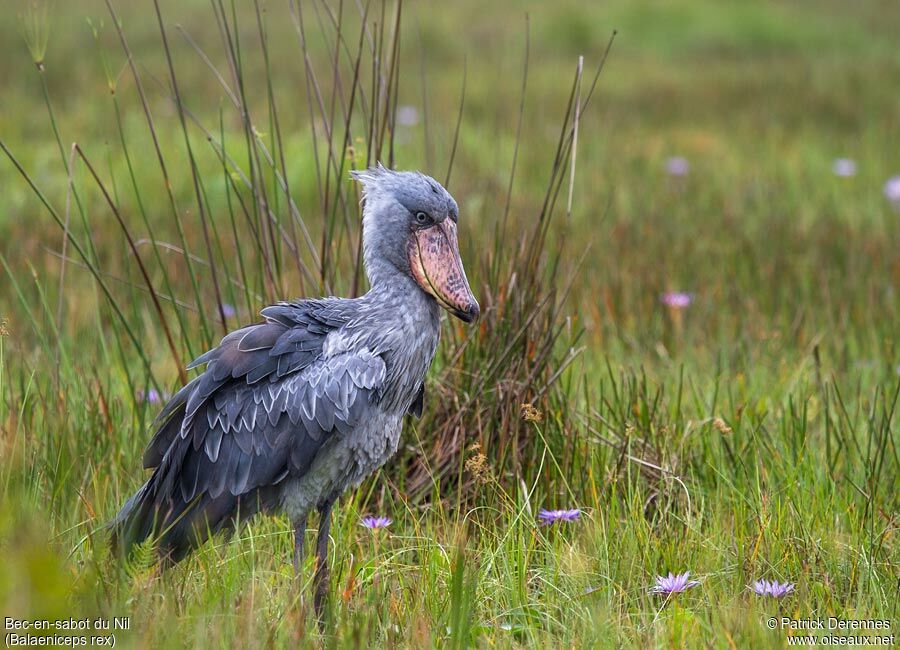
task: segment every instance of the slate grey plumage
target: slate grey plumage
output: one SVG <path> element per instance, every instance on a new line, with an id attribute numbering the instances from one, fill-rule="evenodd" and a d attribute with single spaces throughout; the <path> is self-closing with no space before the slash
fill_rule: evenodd
<path id="1" fill-rule="evenodd" d="M 206 366 L 202 373 L 173 396 L 156 419 L 157 430 L 143 457 L 144 467 L 154 471 L 147 482 L 126 503 L 112 523 L 114 538 L 126 552 L 136 543 L 153 536 L 164 559 L 177 562 L 211 533 L 231 527 L 257 512 L 286 512 L 296 529 L 295 566 L 302 560 L 303 534 L 310 511 L 319 510 L 322 516 L 317 545 L 316 606 L 319 611 L 327 582 L 326 554 L 329 517 L 333 503 L 348 488 L 356 485 L 397 451 L 404 413 L 422 413 L 425 376 L 439 342 L 439 305 L 470 323 L 479 311 L 465 277 L 456 242 L 457 203 L 436 181 L 419 173 L 390 171 L 380 166 L 355 175 L 364 187 L 364 259 L 371 289 L 357 299 L 328 298 L 281 303 L 262 309 L 263 322 L 234 331 L 188 367 Z"/>

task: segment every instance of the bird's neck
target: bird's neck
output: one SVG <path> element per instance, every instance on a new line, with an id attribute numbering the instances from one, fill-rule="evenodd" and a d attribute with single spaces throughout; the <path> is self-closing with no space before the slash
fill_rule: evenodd
<path id="1" fill-rule="evenodd" d="M 424 326 L 426 322 L 439 323 L 440 310 L 435 299 L 424 292 L 415 280 L 407 273 L 398 269 L 392 264 L 386 261 L 380 260 L 376 263 L 367 265 L 367 275 L 370 285 L 370 290 L 365 298 L 375 304 L 381 305 L 392 311 L 401 311 L 406 319 L 412 318 L 421 321 Z"/>
<path id="2" fill-rule="evenodd" d="M 364 267 L 369 284 L 372 290 L 383 290 L 403 286 L 405 280 L 411 280 L 408 273 L 402 272 L 397 266 L 384 255 L 375 254 L 371 246 L 366 245 L 364 249 Z"/>
<path id="3" fill-rule="evenodd" d="M 440 309 L 435 299 L 423 291 L 413 278 L 390 265 L 386 265 L 374 271 L 370 266 L 368 275 L 372 283 L 370 291 L 361 299 L 365 305 L 366 318 L 362 322 L 368 329 L 368 344 L 385 360 L 387 372 L 382 408 L 390 412 L 405 413 L 418 393 L 435 353 L 440 333 Z"/>

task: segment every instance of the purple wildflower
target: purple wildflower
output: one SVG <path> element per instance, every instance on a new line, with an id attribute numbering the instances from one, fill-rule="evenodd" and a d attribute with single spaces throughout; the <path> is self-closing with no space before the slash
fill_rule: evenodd
<path id="1" fill-rule="evenodd" d="M 900 175 L 889 178 L 886 182 L 883 189 L 885 197 L 889 200 L 896 209 L 900 209 Z"/>
<path id="2" fill-rule="evenodd" d="M 541 509 L 538 514 L 538 518 L 541 525 L 550 525 L 559 522 L 566 522 L 575 521 L 579 519 L 581 515 L 581 509 L 552 510 Z"/>
<path id="3" fill-rule="evenodd" d="M 661 299 L 662 303 L 669 307 L 677 309 L 684 309 L 691 305 L 694 299 L 694 294 L 683 292 L 667 292 L 662 295 Z"/>
<path id="4" fill-rule="evenodd" d="M 699 581 L 693 580 L 689 580 L 689 572 L 676 575 L 670 572 L 667 576 L 657 576 L 656 583 L 650 590 L 650 594 L 658 594 L 668 596 L 686 591 L 689 588 L 699 585 Z"/>
<path id="5" fill-rule="evenodd" d="M 671 176 L 682 177 L 688 175 L 690 168 L 690 164 L 686 158 L 679 156 L 675 156 L 667 159 L 665 165 L 666 172 Z"/>
<path id="6" fill-rule="evenodd" d="M 419 113 L 417 107 L 410 105 L 403 105 L 398 107 L 396 117 L 397 125 L 411 127 L 419 123 Z"/>
<path id="7" fill-rule="evenodd" d="M 158 404 L 161 400 L 160 395 L 157 390 L 151 388 L 151 389 L 140 391 L 142 390 L 137 391 L 136 397 L 139 402 L 144 402 L 152 404 Z"/>
<path id="8" fill-rule="evenodd" d="M 776 581 L 770 581 L 764 580 L 755 581 L 753 585 L 753 590 L 755 594 L 765 597 L 782 598 L 793 592 L 795 587 L 794 583 L 780 583 Z"/>
<path id="9" fill-rule="evenodd" d="M 832 164 L 832 171 L 836 176 L 843 177 L 851 177 L 856 175 L 857 171 L 857 166 L 854 160 L 847 158 L 836 158 Z"/>
<path id="10" fill-rule="evenodd" d="M 228 303 L 222 303 L 222 311 L 227 319 L 233 317 L 236 315 L 236 310 L 234 306 Z"/>
<path id="11" fill-rule="evenodd" d="M 384 528 L 388 526 L 392 523 L 392 519 L 388 517 L 378 516 L 367 516 L 362 518 L 361 525 L 371 530 L 376 530 Z"/>

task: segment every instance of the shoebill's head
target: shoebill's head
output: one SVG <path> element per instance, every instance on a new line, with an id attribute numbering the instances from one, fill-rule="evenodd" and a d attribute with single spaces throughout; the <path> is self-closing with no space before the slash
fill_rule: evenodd
<path id="1" fill-rule="evenodd" d="M 439 305 L 465 322 L 472 322 L 478 318 L 480 309 L 468 283 L 459 253 L 457 238 L 458 206 L 450 194 L 434 179 L 421 173 L 392 171 L 380 165 L 350 174 L 363 184 L 364 207 L 363 212 L 363 250 L 367 274 L 373 286 L 381 282 L 388 282 L 397 275 L 384 270 L 396 270 L 411 277 L 425 293 L 434 298 Z"/>

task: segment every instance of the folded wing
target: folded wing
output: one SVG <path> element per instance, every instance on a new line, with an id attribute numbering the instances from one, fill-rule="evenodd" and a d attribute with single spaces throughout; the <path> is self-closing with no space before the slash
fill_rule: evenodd
<path id="1" fill-rule="evenodd" d="M 155 470 L 150 480 L 125 506 L 114 523 L 126 547 L 151 535 L 159 537 L 161 551 L 176 560 L 212 532 L 241 517 L 265 508 L 275 486 L 288 475 L 302 476 L 330 436 L 346 434 L 362 421 L 385 379 L 385 365 L 380 357 L 363 348 L 327 357 L 322 353 L 326 335 L 343 324 L 337 311 L 329 308 L 326 300 L 301 303 L 276 305 L 263 311 L 266 321 L 231 333 L 217 347 L 196 360 L 190 367 L 207 364 L 204 372 L 175 395 L 158 417 L 159 428 L 144 455 L 144 466 Z"/>

